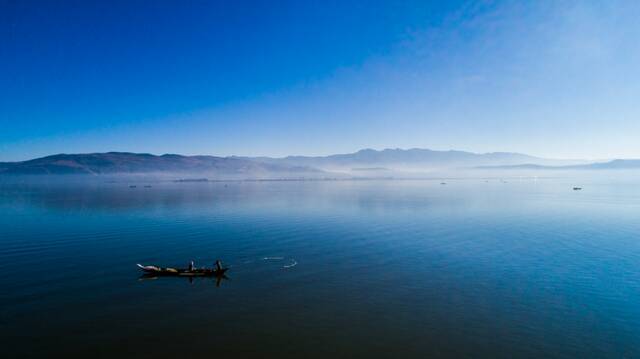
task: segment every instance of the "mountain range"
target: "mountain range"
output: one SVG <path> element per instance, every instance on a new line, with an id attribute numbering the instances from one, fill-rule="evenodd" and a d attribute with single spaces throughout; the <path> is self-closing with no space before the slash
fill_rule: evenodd
<path id="1" fill-rule="evenodd" d="M 307 168 L 277 164 L 272 164 L 232 157 L 198 156 L 185 156 L 173 154 L 158 155 L 121 152 L 109 152 L 107 153 L 75 154 L 59 154 L 21 162 L 10 162 L 0 163 L 0 174 L 90 174 L 94 175 L 107 174 L 125 174 L 182 173 L 256 176 L 269 175 L 276 173 L 291 175 L 317 173 L 316 169 Z"/>
<path id="2" fill-rule="evenodd" d="M 0 174 L 87 174 L 91 175 L 124 174 L 197 174 L 221 177 L 256 178 L 325 177 L 337 175 L 352 176 L 378 176 L 385 173 L 426 173 L 440 170 L 467 169 L 542 169 L 621 169 L 640 168 L 640 160 L 616 160 L 599 163 L 591 163 L 579 160 L 564 160 L 546 159 L 517 153 L 499 152 L 481 154 L 462 151 L 438 151 L 426 149 L 387 149 L 381 150 L 365 149 L 354 153 L 323 156 L 290 156 L 281 158 L 263 157 L 248 157 L 186 156 L 174 154 L 155 155 L 140 153 L 116 152 L 81 154 L 60 154 L 19 162 L 8 162 L 0 163 Z"/>
<path id="3" fill-rule="evenodd" d="M 317 168 L 325 170 L 336 170 L 340 171 L 364 168 L 383 168 L 399 170 L 449 169 L 458 167 L 499 166 L 530 164 L 552 166 L 571 165 L 584 163 L 584 161 L 574 160 L 556 160 L 540 158 L 518 153 L 501 152 L 485 153 L 481 154 L 469 152 L 452 150 L 448 151 L 438 151 L 427 149 L 412 148 L 414 149 L 386 149 L 382 150 L 364 149 L 354 153 L 314 157 L 302 156 L 290 156 L 282 158 L 258 157 L 237 157 L 265 163 L 291 165 Z"/>

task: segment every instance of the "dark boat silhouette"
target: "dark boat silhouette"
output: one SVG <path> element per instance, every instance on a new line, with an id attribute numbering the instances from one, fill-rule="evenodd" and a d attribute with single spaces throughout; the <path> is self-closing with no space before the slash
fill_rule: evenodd
<path id="1" fill-rule="evenodd" d="M 139 264 L 136 265 L 143 271 L 145 275 L 160 276 L 192 277 L 217 277 L 224 276 L 228 269 L 229 268 L 202 268 L 196 269 L 174 268 L 167 267 L 165 268 L 154 266 L 146 266 Z"/>
<path id="2" fill-rule="evenodd" d="M 574 192 L 575 191 L 582 190 L 582 188 L 580 187 L 573 187 Z"/>

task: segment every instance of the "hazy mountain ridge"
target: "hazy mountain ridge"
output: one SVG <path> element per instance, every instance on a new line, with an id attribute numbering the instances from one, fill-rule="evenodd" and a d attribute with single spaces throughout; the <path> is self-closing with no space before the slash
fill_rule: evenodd
<path id="1" fill-rule="evenodd" d="M 478 166 L 479 169 L 496 169 L 500 170 L 517 169 L 562 170 L 594 170 L 617 169 L 640 169 L 640 159 L 617 159 L 605 162 L 600 162 L 577 165 L 553 166 L 549 166 L 533 164 L 507 165 L 493 166 Z"/>
<path id="2" fill-rule="evenodd" d="M 260 162 L 229 157 L 201 156 L 185 156 L 173 154 L 156 155 L 121 152 L 110 152 L 106 153 L 76 154 L 59 154 L 21 162 L 0 163 L 0 173 L 7 174 L 131 174 L 158 173 L 205 173 L 232 175 L 267 175 L 275 173 L 317 173 L 318 170 L 303 167 L 261 163 Z"/>
<path id="3" fill-rule="evenodd" d="M 281 158 L 259 157 L 238 157 L 268 163 L 277 163 L 290 165 L 314 167 L 326 170 L 347 170 L 353 168 L 383 168 L 399 170 L 419 170 L 439 168 L 516 165 L 527 163 L 543 165 L 564 165 L 585 163 L 579 160 L 555 160 L 540 158 L 519 153 L 499 152 L 481 154 L 469 152 L 452 150 L 448 151 L 438 151 L 426 149 L 413 148 L 405 150 L 401 149 L 388 149 L 380 150 L 366 149 L 350 154 L 340 154 L 325 156 L 290 156 Z"/>
<path id="4" fill-rule="evenodd" d="M 409 177 L 440 170 L 509 169 L 543 170 L 550 169 L 627 169 L 640 168 L 640 160 L 615 160 L 607 162 L 589 163 L 578 160 L 557 160 L 540 158 L 519 153 L 499 152 L 481 154 L 462 151 L 437 151 L 425 149 L 391 149 L 379 150 L 365 149 L 354 153 L 325 156 L 290 156 L 281 158 L 261 157 L 247 157 L 186 156 L 174 154 L 157 155 L 142 153 L 116 152 L 80 154 L 60 154 L 19 162 L 8 162 L 0 163 L 0 174 L 80 174 L 91 175 L 124 174 L 200 174 L 210 176 L 234 176 L 238 178 L 289 178 L 312 177 L 316 178 L 338 176 L 375 177 L 384 176 Z"/>

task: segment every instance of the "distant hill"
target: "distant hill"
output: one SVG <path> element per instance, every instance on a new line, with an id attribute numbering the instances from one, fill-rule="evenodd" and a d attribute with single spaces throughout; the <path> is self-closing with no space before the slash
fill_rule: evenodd
<path id="1" fill-rule="evenodd" d="M 580 166 L 578 166 L 584 168 L 597 169 L 640 169 L 640 160 L 636 159 L 619 159 L 611 161 L 602 163 L 596 163 Z"/>
<path id="2" fill-rule="evenodd" d="M 478 166 L 479 169 L 491 169 L 506 170 L 510 169 L 545 170 L 597 170 L 620 169 L 640 169 L 640 160 L 634 159 L 618 159 L 613 161 L 592 163 L 577 165 L 554 166 L 550 166 L 531 164 L 510 165 L 492 166 Z"/>
<path id="3" fill-rule="evenodd" d="M 290 156 L 282 158 L 258 157 L 237 157 L 259 161 L 265 163 L 312 167 L 327 170 L 347 170 L 355 168 L 383 168 L 391 170 L 417 170 L 467 167 L 488 166 L 500 166 L 524 164 L 551 165 L 567 165 L 581 163 L 581 161 L 571 160 L 550 160 L 517 153 L 499 152 L 481 154 L 461 151 L 438 151 L 414 148 L 405 150 L 401 149 L 388 149 L 380 150 L 366 149 L 350 154 L 340 154 L 318 157 L 296 156 Z"/>
<path id="4" fill-rule="evenodd" d="M 195 173 L 225 175 L 241 175 L 255 177 L 284 174 L 293 174 L 316 173 L 320 172 L 315 169 L 279 164 L 271 164 L 231 157 L 199 156 L 186 156 L 171 154 L 157 155 L 120 152 L 111 152 L 107 153 L 77 154 L 59 154 L 21 162 L 0 163 L 0 174 L 108 174 Z"/>

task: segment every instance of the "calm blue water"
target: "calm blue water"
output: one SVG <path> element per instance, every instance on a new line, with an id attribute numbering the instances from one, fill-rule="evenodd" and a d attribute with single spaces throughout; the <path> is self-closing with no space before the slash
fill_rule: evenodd
<path id="1" fill-rule="evenodd" d="M 575 180 L 547 179 L 535 181 L 511 181 L 457 180 L 440 186 L 440 181 L 408 181 L 153 183 L 151 188 L 129 188 L 129 183 L 82 182 L 4 183 L 0 185 L 0 338 L 4 358 L 83 357 L 133 357 L 140 358 L 189 357 L 321 358 L 530 357 L 640 357 L 640 186 L 631 181 L 581 180 L 583 191 L 572 191 Z M 228 277 L 216 286 L 216 280 L 171 278 L 141 281 L 135 263 L 184 267 L 189 259 L 208 266 L 218 257 L 231 267 Z"/>

